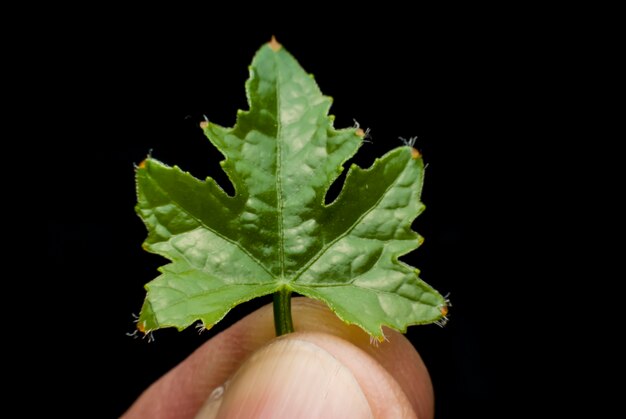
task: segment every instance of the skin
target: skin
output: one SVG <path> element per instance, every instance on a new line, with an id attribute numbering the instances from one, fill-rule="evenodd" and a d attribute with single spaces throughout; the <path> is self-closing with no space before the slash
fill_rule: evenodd
<path id="1" fill-rule="evenodd" d="M 432 418 L 434 399 L 431 381 L 424 363 L 409 341 L 402 334 L 385 328 L 386 341 L 377 345 L 370 343 L 370 337 L 358 327 L 347 325 L 341 321 L 323 304 L 306 298 L 295 298 L 292 302 L 292 315 L 296 332 L 277 338 L 274 331 L 272 306 L 268 305 L 251 314 L 208 341 L 182 362 L 149 387 L 135 402 L 124 415 L 124 419 L 143 418 L 195 418 L 213 391 L 235 376 L 249 358 L 273 343 L 283 341 L 305 343 L 328 353 L 351 372 L 366 398 L 374 418 L 392 417 L 397 418 Z"/>

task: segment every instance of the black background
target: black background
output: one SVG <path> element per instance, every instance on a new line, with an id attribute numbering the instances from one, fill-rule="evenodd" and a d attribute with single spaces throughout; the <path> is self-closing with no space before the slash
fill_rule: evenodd
<path id="1" fill-rule="evenodd" d="M 57 310 L 52 322 L 56 342 L 63 347 L 62 372 L 73 384 L 60 400 L 61 406 L 90 405 L 103 417 L 119 416 L 146 387 L 210 337 L 269 300 L 246 303 L 232 312 L 209 333 L 158 331 L 154 343 L 127 338 L 144 297 L 143 284 L 154 278 L 163 260 L 140 249 L 146 230 L 134 211 L 134 168 L 151 150 L 154 158 L 179 166 L 200 178 L 209 175 L 225 181 L 217 163 L 221 158 L 197 127 L 204 115 L 221 125 L 232 126 L 237 109 L 246 109 L 244 85 L 253 53 L 273 35 L 313 74 L 324 93 L 334 97 L 335 127 L 352 126 L 354 119 L 371 131 L 372 143 L 365 144 L 354 161 L 367 167 L 374 158 L 401 144 L 399 137 L 418 137 L 416 145 L 428 164 L 423 200 L 428 208 L 413 225 L 426 240 L 422 247 L 403 259 L 421 269 L 423 279 L 443 293 L 451 293 L 450 323 L 443 329 L 433 325 L 410 328 L 408 335 L 428 365 L 435 386 L 437 418 L 507 415 L 501 408 L 515 392 L 510 380 L 522 367 L 518 355 L 526 343 L 509 331 L 516 314 L 510 307 L 514 298 L 506 290 L 524 276 L 523 265 L 512 248 L 514 240 L 528 240 L 529 228 L 521 214 L 534 211 L 524 197 L 529 174 L 527 155 L 538 146 L 521 133 L 519 113 L 529 113 L 524 100 L 532 90 L 533 67 L 525 60 L 525 32 L 510 31 L 509 21 L 470 20 L 463 17 L 398 21 L 390 25 L 357 16 L 324 20 L 314 28 L 272 24 L 252 26 L 238 22 L 220 29 L 220 17 L 189 11 L 182 21 L 136 17 L 127 21 L 119 18 L 97 24 L 87 21 L 59 29 L 53 41 L 42 39 L 42 50 L 54 51 L 41 74 L 46 87 L 32 97 L 50 102 L 41 108 L 60 114 L 47 128 L 60 133 L 49 139 L 41 132 L 50 166 L 46 182 L 49 186 L 48 256 L 52 271 L 61 275 L 61 286 L 51 294 Z M 79 298 L 69 298 L 58 289 L 71 289 Z"/>

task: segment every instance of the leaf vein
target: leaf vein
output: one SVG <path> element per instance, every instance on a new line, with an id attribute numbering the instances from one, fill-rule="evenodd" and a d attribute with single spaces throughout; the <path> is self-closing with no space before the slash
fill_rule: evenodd
<path id="1" fill-rule="evenodd" d="M 370 212 L 377 208 L 378 204 L 385 198 L 387 194 L 396 184 L 400 175 L 385 189 L 385 191 L 378 200 L 359 217 L 345 232 L 338 236 L 327 245 L 324 247 L 315 255 L 295 274 L 293 280 L 290 282 L 296 282 L 298 278 L 302 275 L 318 260 L 329 250 L 333 247 L 333 245 L 350 234 Z"/>
<path id="2" fill-rule="evenodd" d="M 285 267 L 284 233 L 284 210 L 282 176 L 282 152 L 281 139 L 282 131 L 281 108 L 280 85 L 280 66 L 276 62 L 276 117 L 277 121 L 276 146 L 276 185 L 278 221 L 279 255 L 280 277 L 284 279 Z"/>
<path id="3" fill-rule="evenodd" d="M 200 219 L 188 211 L 165 190 L 159 183 L 155 181 L 152 177 L 148 176 L 150 180 L 163 194 L 167 196 L 174 205 L 179 208 L 180 211 L 186 214 L 192 218 L 202 227 L 211 232 L 217 236 L 230 243 L 236 246 L 260 267 L 270 275 L 270 277 L 274 278 L 274 275 L 257 259 L 246 249 L 241 246 L 241 244 L 223 235 L 214 229 L 213 229 L 208 226 Z M 187 233 L 192 231 L 196 229 L 194 229 L 184 232 Z"/>

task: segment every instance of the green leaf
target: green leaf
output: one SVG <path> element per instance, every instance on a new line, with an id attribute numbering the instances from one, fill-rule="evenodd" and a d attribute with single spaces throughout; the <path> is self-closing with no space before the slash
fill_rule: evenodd
<path id="1" fill-rule="evenodd" d="M 333 129 L 333 117 L 327 115 L 332 99 L 322 95 L 314 80 L 281 45 L 273 41 L 260 49 L 254 58 L 246 86 L 250 111 L 239 111 L 234 128 L 225 128 L 208 121 L 201 125 L 206 135 L 226 158 L 220 163 L 234 186 L 235 196 L 228 196 L 211 177 L 202 182 L 175 166 L 170 167 L 152 158 L 145 159 L 137 169 L 138 213 L 150 231 L 143 248 L 170 259 L 171 263 L 160 268 L 161 275 L 146 285 L 147 295 L 138 323 L 139 330 L 147 332 L 164 327 L 184 328 L 199 320 L 208 328 L 223 318 L 231 308 L 253 298 L 281 291 L 291 291 L 323 301 L 345 322 L 358 325 L 372 336 L 383 339 L 382 324 L 403 332 L 408 325 L 429 323 L 445 319 L 446 300 L 418 277 L 418 270 L 398 261 L 398 257 L 418 247 L 423 239 L 411 229 L 411 223 L 425 207 L 419 202 L 425 168 L 419 153 L 409 146 L 397 148 L 376 161 L 369 170 L 351 166 L 339 197 L 329 205 L 325 205 L 325 196 L 330 186 L 343 170 L 343 165 L 363 143 L 363 131 L 353 128 L 339 130 Z"/>

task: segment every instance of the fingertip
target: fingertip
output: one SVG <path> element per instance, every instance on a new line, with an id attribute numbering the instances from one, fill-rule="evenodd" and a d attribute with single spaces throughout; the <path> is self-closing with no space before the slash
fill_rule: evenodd
<path id="1" fill-rule="evenodd" d="M 301 334 L 292 334 L 286 337 L 275 340 L 252 355 L 225 386 L 223 397 L 219 400 L 211 400 L 201 410 L 196 419 L 265 417 L 292 418 L 300 417 L 333 419 L 348 417 L 358 419 L 374 418 L 367 399 L 359 383 L 351 371 L 331 353 L 315 343 L 315 339 L 301 339 Z"/>

